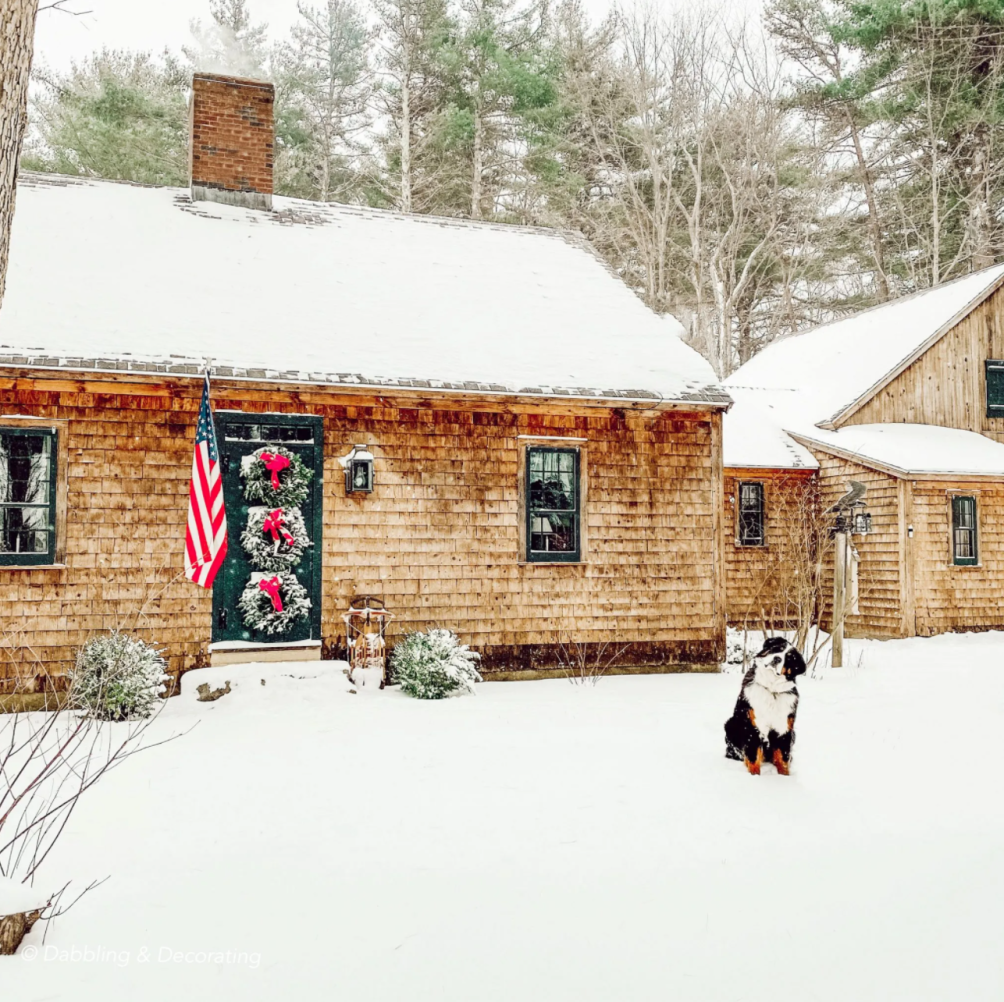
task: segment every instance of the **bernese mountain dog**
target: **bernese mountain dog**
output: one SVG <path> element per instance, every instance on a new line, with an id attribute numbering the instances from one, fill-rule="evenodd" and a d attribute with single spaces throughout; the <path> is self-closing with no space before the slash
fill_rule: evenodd
<path id="1" fill-rule="evenodd" d="M 799 697 L 794 678 L 806 672 L 806 665 L 799 651 L 782 637 L 774 637 L 767 640 L 744 677 L 741 690 L 732 717 L 725 723 L 726 757 L 744 761 L 749 774 L 759 775 L 764 761 L 772 762 L 779 774 L 788 775 L 795 736 L 794 726 Z"/>

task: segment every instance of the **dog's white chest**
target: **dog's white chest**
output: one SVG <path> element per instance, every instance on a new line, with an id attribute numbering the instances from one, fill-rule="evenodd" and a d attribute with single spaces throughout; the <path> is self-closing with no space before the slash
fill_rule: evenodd
<path id="1" fill-rule="evenodd" d="M 745 696 L 754 714 L 755 724 L 759 732 L 766 738 L 770 730 L 782 735 L 788 728 L 788 716 L 794 712 L 797 702 L 797 695 L 791 691 L 774 692 L 755 682 L 745 690 Z"/>

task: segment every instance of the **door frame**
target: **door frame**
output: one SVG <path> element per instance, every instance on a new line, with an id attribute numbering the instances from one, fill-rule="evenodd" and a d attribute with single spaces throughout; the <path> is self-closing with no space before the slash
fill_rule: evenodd
<path id="1" fill-rule="evenodd" d="M 222 461 L 227 444 L 225 428 L 228 421 L 266 425 L 287 425 L 313 428 L 313 464 L 314 476 L 311 482 L 312 519 L 310 524 L 312 557 L 310 630 L 312 641 L 322 641 L 321 626 L 323 539 L 324 431 L 323 418 L 318 415 L 297 413 L 291 414 L 276 412 L 264 413 L 246 412 L 234 409 L 214 410 L 214 423 Z M 211 629 L 212 644 L 218 642 L 215 637 L 223 600 L 223 591 L 214 587 Z M 240 546 L 240 534 L 231 532 L 233 528 L 228 519 L 228 556 L 230 546 Z M 274 640 L 275 646 L 283 646 L 283 640 Z M 223 470 L 224 477 L 230 471 Z"/>

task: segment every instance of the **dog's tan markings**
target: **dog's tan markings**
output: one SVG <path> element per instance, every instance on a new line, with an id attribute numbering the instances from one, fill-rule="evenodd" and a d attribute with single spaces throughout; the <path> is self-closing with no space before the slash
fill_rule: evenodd
<path id="1" fill-rule="evenodd" d="M 782 775 L 789 775 L 789 764 L 785 761 L 782 753 L 780 749 L 775 749 L 773 755 L 772 761 L 778 773 Z"/>
<path id="2" fill-rule="evenodd" d="M 792 731 L 794 727 L 795 719 L 795 714 L 790 714 L 787 719 L 787 727 L 788 731 Z"/>
<path id="3" fill-rule="evenodd" d="M 752 761 L 748 758 L 744 757 L 745 765 L 750 775 L 760 775 L 762 762 L 763 762 L 763 752 L 762 748 L 758 748 L 755 760 Z"/>
<path id="4" fill-rule="evenodd" d="M 751 725 L 756 728 L 756 722 L 754 710 L 752 708 L 748 710 L 748 715 Z"/>

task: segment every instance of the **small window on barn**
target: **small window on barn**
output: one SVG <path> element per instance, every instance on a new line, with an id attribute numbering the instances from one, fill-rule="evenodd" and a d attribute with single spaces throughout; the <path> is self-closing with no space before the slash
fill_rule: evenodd
<path id="1" fill-rule="evenodd" d="M 527 481 L 526 518 L 527 560 L 537 562 L 573 562 L 581 559 L 581 510 L 579 469 L 580 455 L 577 449 L 543 447 L 528 447 L 527 452 Z"/>
<path id="2" fill-rule="evenodd" d="M 51 564 L 55 559 L 56 529 L 56 435 L 55 431 L 15 428 L 0 428 L 0 565 Z"/>
<path id="3" fill-rule="evenodd" d="M 987 407 L 987 416 L 994 417 L 1004 417 L 1004 360 L 986 360 L 985 365 L 985 372 Z"/>
<path id="4" fill-rule="evenodd" d="M 952 546 L 953 564 L 958 565 L 975 565 L 978 561 L 978 538 L 976 498 L 969 496 L 953 496 L 951 500 L 952 506 Z"/>
<path id="5" fill-rule="evenodd" d="M 739 485 L 738 525 L 737 541 L 740 546 L 763 546 L 765 542 L 764 525 L 764 493 L 763 484 L 759 482 L 744 482 Z"/>

